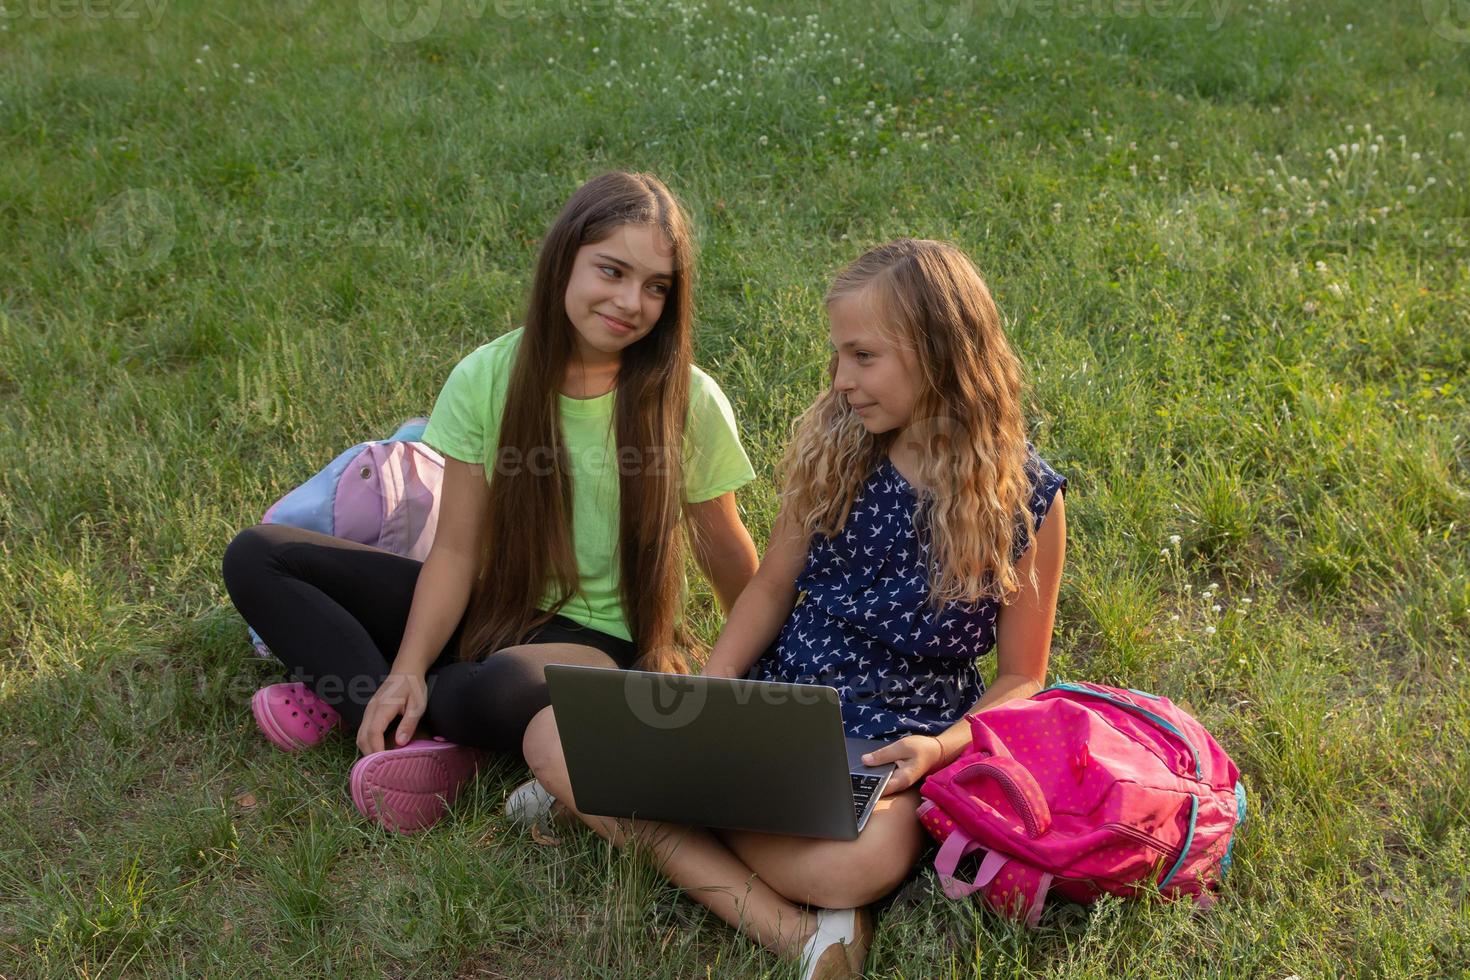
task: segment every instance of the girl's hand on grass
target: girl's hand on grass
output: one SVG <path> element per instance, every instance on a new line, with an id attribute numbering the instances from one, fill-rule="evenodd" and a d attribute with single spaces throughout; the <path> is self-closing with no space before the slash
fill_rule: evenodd
<path id="1" fill-rule="evenodd" d="M 937 737 L 928 735 L 911 735 L 862 756 L 864 765 L 875 766 L 893 762 L 898 766 L 884 789 L 883 796 L 891 796 L 908 789 L 916 784 L 942 761 L 943 749 Z"/>
<path id="2" fill-rule="evenodd" d="M 363 756 L 384 749 L 384 732 L 396 717 L 402 716 L 395 734 L 396 745 L 405 745 L 411 740 L 417 724 L 427 708 L 427 686 L 424 674 L 394 673 L 389 675 L 375 693 L 365 709 L 364 719 L 358 730 L 356 743 Z"/>

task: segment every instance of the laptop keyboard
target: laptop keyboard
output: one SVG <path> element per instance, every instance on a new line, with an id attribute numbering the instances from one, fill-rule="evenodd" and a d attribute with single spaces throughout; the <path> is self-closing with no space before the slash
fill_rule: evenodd
<path id="1" fill-rule="evenodd" d="M 853 798 L 855 810 L 855 817 L 860 820 L 870 800 L 880 784 L 881 780 L 879 776 L 868 774 L 850 773 L 852 784 Z"/>

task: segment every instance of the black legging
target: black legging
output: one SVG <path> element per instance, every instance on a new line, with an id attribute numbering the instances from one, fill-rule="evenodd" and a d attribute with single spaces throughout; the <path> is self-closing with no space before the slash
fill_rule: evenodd
<path id="1" fill-rule="evenodd" d="M 282 525 L 259 525 L 238 533 L 223 556 L 223 577 L 235 607 L 293 675 L 339 711 L 348 730 L 360 726 L 367 703 L 386 676 L 401 642 L 422 562 L 320 533 Z M 429 698 L 424 723 L 429 730 L 455 743 L 519 752 L 523 733 L 533 716 L 550 703 L 543 668 L 550 663 L 629 668 L 637 656 L 633 643 L 557 616 L 517 645 L 473 661 L 459 661 L 457 650 L 464 623 L 460 623 L 427 673 Z"/>

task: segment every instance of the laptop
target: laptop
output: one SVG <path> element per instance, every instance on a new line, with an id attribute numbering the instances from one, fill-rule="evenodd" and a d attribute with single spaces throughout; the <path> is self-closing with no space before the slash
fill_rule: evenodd
<path id="1" fill-rule="evenodd" d="M 858 837 L 896 766 L 863 766 L 861 756 L 888 743 L 878 740 L 844 737 L 838 692 L 833 687 L 551 664 L 545 670 L 577 809 L 590 814 L 658 820 L 701 826 L 845 840 Z"/>

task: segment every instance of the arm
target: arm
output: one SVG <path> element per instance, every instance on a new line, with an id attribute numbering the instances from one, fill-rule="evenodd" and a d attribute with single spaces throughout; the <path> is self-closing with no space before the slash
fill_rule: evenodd
<path id="1" fill-rule="evenodd" d="M 806 560 L 806 537 L 783 508 L 776 518 L 767 551 L 754 576 L 735 602 L 724 627 L 711 652 L 703 672 L 708 676 L 744 677 L 752 665 L 776 637 L 795 606 L 797 591 L 795 583 Z"/>
<path id="2" fill-rule="evenodd" d="M 688 504 L 685 509 L 689 521 L 696 560 L 711 583 L 722 610 L 728 615 L 757 570 L 758 558 L 755 546 L 739 515 L 733 490 L 710 500 Z"/>
<path id="3" fill-rule="evenodd" d="M 987 710 L 1014 699 L 1029 697 L 1044 687 L 1065 548 L 1064 494 L 1058 493 L 1033 545 L 1016 566 L 1022 583 L 1019 593 L 998 615 L 996 630 L 997 676 L 969 713 Z M 910 736 L 864 757 L 866 763 L 895 762 L 901 763 L 884 794 L 889 795 L 910 787 L 929 772 L 957 758 L 971 742 L 970 722 L 963 718 L 937 736 Z M 1035 588 L 1029 580 L 1033 569 L 1036 577 Z"/>
<path id="4" fill-rule="evenodd" d="M 363 754 L 383 749 L 383 732 L 396 716 L 403 715 L 396 734 L 397 744 L 407 744 L 427 703 L 425 673 L 444 647 L 462 617 L 479 572 L 485 531 L 484 517 L 489 491 L 483 467 L 445 456 L 445 469 L 434 542 L 418 577 L 403 637 L 387 677 L 369 703 L 356 741 Z"/>

